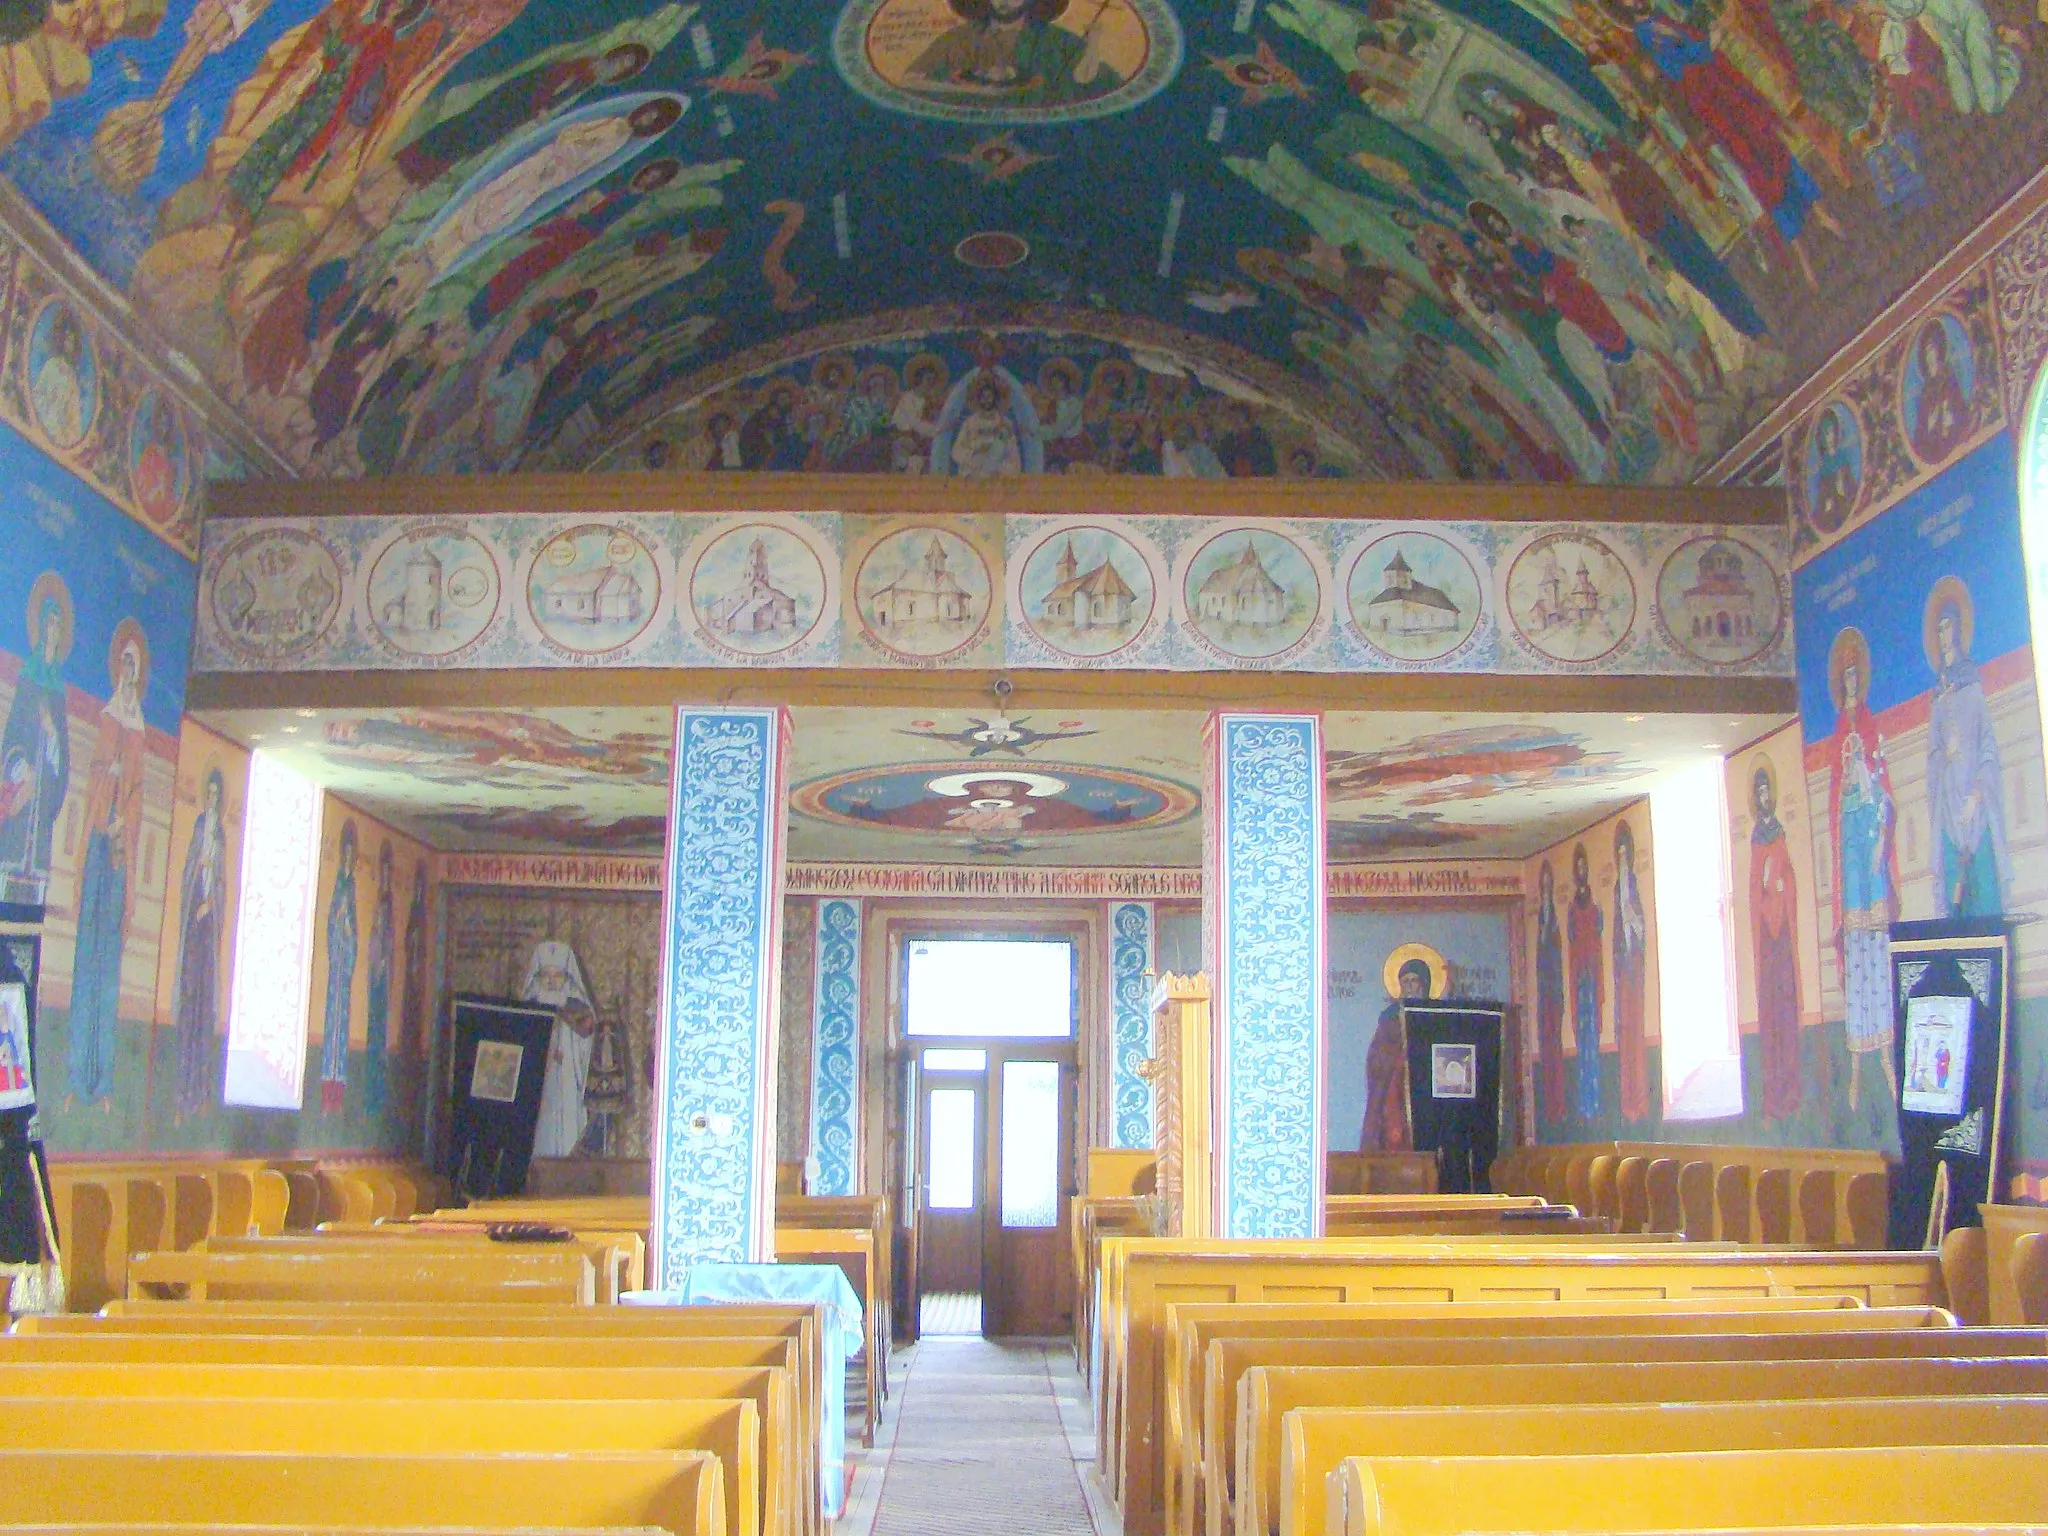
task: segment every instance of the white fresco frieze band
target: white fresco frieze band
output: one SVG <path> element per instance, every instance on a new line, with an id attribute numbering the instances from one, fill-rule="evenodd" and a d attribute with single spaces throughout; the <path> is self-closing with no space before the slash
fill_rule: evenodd
<path id="1" fill-rule="evenodd" d="M 1052 668 L 1121 670 L 1792 676 L 1787 530 L 1666 525 L 1058 515 L 850 519 L 836 512 L 544 513 L 510 511 L 454 518 L 386 516 L 214 520 L 203 526 L 196 670 L 207 672 L 652 667 Z"/>

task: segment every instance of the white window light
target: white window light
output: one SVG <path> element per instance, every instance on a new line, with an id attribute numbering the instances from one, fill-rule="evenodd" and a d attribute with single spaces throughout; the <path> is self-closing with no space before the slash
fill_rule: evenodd
<path id="1" fill-rule="evenodd" d="M 251 761 L 231 980 L 223 1103 L 233 1106 L 295 1110 L 301 1107 L 307 1048 L 307 1013 L 323 796 L 317 785 L 261 750 Z"/>
<path id="2" fill-rule="evenodd" d="M 1724 766 L 1720 758 L 1708 758 L 1665 775 L 1651 790 L 1650 805 L 1658 958 L 1664 1119 L 1682 1121 L 1733 1117 L 1743 1113 L 1742 1072 L 1733 983 L 1732 904 Z"/>

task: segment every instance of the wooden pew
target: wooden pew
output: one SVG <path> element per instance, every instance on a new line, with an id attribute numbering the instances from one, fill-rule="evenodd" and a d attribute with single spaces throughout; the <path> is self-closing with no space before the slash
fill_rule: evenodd
<path id="1" fill-rule="evenodd" d="M 1548 1301 L 1626 1297 L 1679 1299 L 1690 1296 L 1841 1294 L 1875 1305 L 1938 1306 L 1944 1296 L 1935 1255 L 1701 1252 L 1683 1244 L 1628 1253 L 1446 1243 L 1399 1239 L 1329 1240 L 1313 1245 L 1276 1241 L 1192 1247 L 1176 1240 L 1115 1238 L 1104 1242 L 1099 1333 L 1104 1345 L 1097 1433 L 1105 1455 L 1118 1458 L 1117 1494 L 1130 1536 L 1159 1536 L 1163 1514 L 1163 1310 L 1174 1300 L 1254 1301 L 1309 1291 L 1329 1300 L 1418 1302 L 1471 1300 Z"/>
<path id="2" fill-rule="evenodd" d="M 507 1302 L 594 1304 L 596 1271 L 584 1252 L 539 1245 L 498 1245 L 499 1250 L 467 1254 L 430 1252 L 399 1258 L 381 1253 L 142 1253 L 129 1262 L 130 1294 L 181 1290 L 191 1299 L 328 1299 L 447 1300 L 480 1299 Z"/>
<path id="3" fill-rule="evenodd" d="M 299 1399 L 506 1400 L 528 1402 L 741 1400 L 755 1407 L 763 1446 L 762 1521 L 769 1536 L 817 1536 L 820 1526 L 815 1436 L 803 1435 L 787 1372 L 769 1368 L 501 1364 L 469 1367 L 438 1365 L 229 1364 L 138 1358 L 127 1361 L 27 1362 L 0 1352 L 0 1412 L 11 1400 L 61 1395 L 80 1398 L 125 1397 L 295 1401 Z"/>
<path id="4" fill-rule="evenodd" d="M 1616 1532 L 1866 1521 L 2038 1521 L 2048 1504 L 2048 1446 L 1926 1446 L 1904 1454 L 1891 1448 L 1716 1451 L 1679 1454 L 1519 1457 L 1348 1458 L 1330 1480 L 1325 1529 L 1331 1536 L 1435 1536 L 1478 1531 Z"/>
<path id="5" fill-rule="evenodd" d="M 1210 1346 L 1205 1364 L 1202 1486 L 1210 1536 L 1219 1534 L 1238 1468 L 1240 1383 L 1251 1368 L 1367 1369 L 1392 1366 L 1456 1366 L 1609 1365 L 1795 1361 L 2048 1357 L 2048 1338 L 2038 1332 L 1905 1328 L 1867 1333 L 1673 1334 L 1667 1335 L 1566 1333 L 1488 1336 L 1389 1337 L 1324 1341 L 1295 1339 L 1220 1340 Z M 1262 1420 L 1256 1427 L 1265 1440 L 1253 1463 L 1269 1475 L 1277 1449 L 1273 1424 Z"/>
<path id="6" fill-rule="evenodd" d="M 865 1396 L 863 1438 L 868 1447 L 873 1445 L 880 1400 L 881 1353 L 880 1328 L 886 1312 L 879 1288 L 880 1278 L 874 1238 L 871 1232 L 842 1229 L 802 1230 L 776 1226 L 775 1247 L 777 1263 L 826 1264 L 845 1270 L 856 1295 L 861 1297 Z"/>
<path id="7" fill-rule="evenodd" d="M 0 1451 L 0 1478 L 10 1518 L 49 1521 L 133 1520 L 144 1513 L 161 1520 L 227 1525 L 237 1521 L 290 1522 L 347 1520 L 355 1528 L 436 1523 L 515 1528 L 541 1524 L 651 1524 L 675 1536 L 725 1536 L 722 1478 L 716 1459 L 705 1452 L 594 1452 L 571 1457 L 543 1454 L 409 1456 L 335 1453 L 318 1455 L 239 1452 L 167 1456 L 143 1451 Z"/>
<path id="8" fill-rule="evenodd" d="M 14 1326 L 17 1336 L 275 1336 L 297 1338 L 336 1336 L 517 1339 L 679 1340 L 734 1337 L 793 1340 L 797 1346 L 797 1370 L 791 1386 L 797 1397 L 822 1401 L 822 1322 L 818 1308 L 809 1305 L 757 1303 L 666 1309 L 501 1306 L 481 1303 L 434 1306 L 351 1304 L 120 1302 L 103 1317 L 67 1316 L 24 1318 Z"/>
<path id="9" fill-rule="evenodd" d="M 1255 1530 L 1257 1519 L 1269 1520 L 1278 1500 L 1282 1426 L 1288 1413 L 1313 1409 L 1485 1407 L 1588 1403 L 1730 1402 L 1920 1396 L 2048 1395 L 2048 1357 L 2021 1358 L 1627 1363 L 1600 1365 L 1442 1365 L 1345 1368 L 1261 1367 L 1247 1373 L 1242 1384 L 1237 1485 L 1248 1497 L 1247 1530 Z"/>
<path id="10" fill-rule="evenodd" d="M 759 1411 L 747 1400 L 607 1401 L 565 1403 L 383 1398 L 364 1400 L 304 1399 L 282 1413 L 275 1402 L 258 1399 L 173 1399 L 55 1397 L 11 1399 L 0 1419 L 0 1450 L 120 1450 L 170 1453 L 249 1451 L 319 1455 L 337 1452 L 411 1455 L 542 1452 L 576 1455 L 598 1451 L 697 1450 L 714 1454 L 721 1468 L 729 1529 L 734 1536 L 762 1536 L 763 1468 Z"/>
<path id="11" fill-rule="evenodd" d="M 364 1226 L 328 1223 L 309 1235 L 211 1238 L 200 1243 L 195 1251 L 206 1253 L 305 1253 L 317 1256 L 345 1252 L 382 1256 L 395 1241 L 408 1243 L 406 1256 L 434 1252 L 501 1254 L 575 1250 L 591 1260 L 595 1286 L 594 1299 L 597 1305 L 615 1305 L 622 1290 L 640 1288 L 644 1276 L 645 1246 L 637 1232 L 628 1230 L 609 1233 L 576 1232 L 565 1242 L 499 1242 L 472 1228 L 443 1229 L 427 1225 L 388 1221 Z"/>
<path id="12" fill-rule="evenodd" d="M 1320 1536 L 1328 1477 L 1346 1457 L 1427 1456 L 1453 1444 L 1464 1454 L 1531 1456 L 1569 1455 L 1593 1446 L 1618 1454 L 1691 1451 L 1894 1445 L 2048 1443 L 2048 1397 L 2005 1396 L 1713 1402 L 1565 1404 L 1489 1407 L 1295 1410 L 1283 1418 L 1277 1516 L 1269 1493 L 1242 1513 L 1237 1536 Z"/>
<path id="13" fill-rule="evenodd" d="M 1167 1308 L 1167 1529 L 1191 1532 L 1202 1523 L 1201 1509 L 1230 1474 L 1240 1379 L 1245 1368 L 1267 1362 L 1257 1346 L 1266 1342 L 1449 1338 L 1471 1336 L 1506 1338 L 1602 1334 L 1623 1337 L 1780 1333 L 1863 1333 L 1885 1329 L 1951 1328 L 1955 1319 L 1935 1308 L 1864 1309 L 1825 1297 L 1731 1302 L 1578 1302 L 1531 1306 L 1510 1303 L 1395 1306 L 1380 1304 L 1173 1304 Z M 1228 1341 L 1237 1353 L 1207 1370 L 1213 1347 Z"/>

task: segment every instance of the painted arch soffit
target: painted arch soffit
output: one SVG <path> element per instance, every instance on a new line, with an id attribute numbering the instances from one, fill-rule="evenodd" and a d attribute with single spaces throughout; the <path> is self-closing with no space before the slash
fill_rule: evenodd
<path id="1" fill-rule="evenodd" d="M 2025 0 L 1825 8 L 1627 0 L 1293 0 L 1200 9 L 1159 0 L 800 0 L 748 14 L 673 0 L 75 0 L 0 14 L 0 171 L 288 463 L 325 475 L 583 466 L 642 446 L 659 416 L 737 385 L 766 347 L 801 398 L 734 423 L 730 453 L 748 467 L 852 468 L 1672 482 L 1690 478 L 2022 185 L 2048 150 L 2043 24 Z M 921 352 L 944 360 L 948 386 L 928 410 L 883 408 Z M 925 310 L 931 347 L 878 349 L 877 318 Z M 1089 388 L 1104 361 L 1140 374 L 1137 398 Z M 1077 336 L 1125 349 L 1083 358 Z"/>

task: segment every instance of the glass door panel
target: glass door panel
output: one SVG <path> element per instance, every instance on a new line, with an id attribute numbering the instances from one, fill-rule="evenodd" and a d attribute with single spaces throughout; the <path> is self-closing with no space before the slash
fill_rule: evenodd
<path id="1" fill-rule="evenodd" d="M 1061 1126 L 1060 1065 L 1055 1061 L 1008 1061 L 1003 1064 L 1001 1080 L 1000 1220 L 1005 1229 L 1041 1229 L 1059 1225 Z"/>

